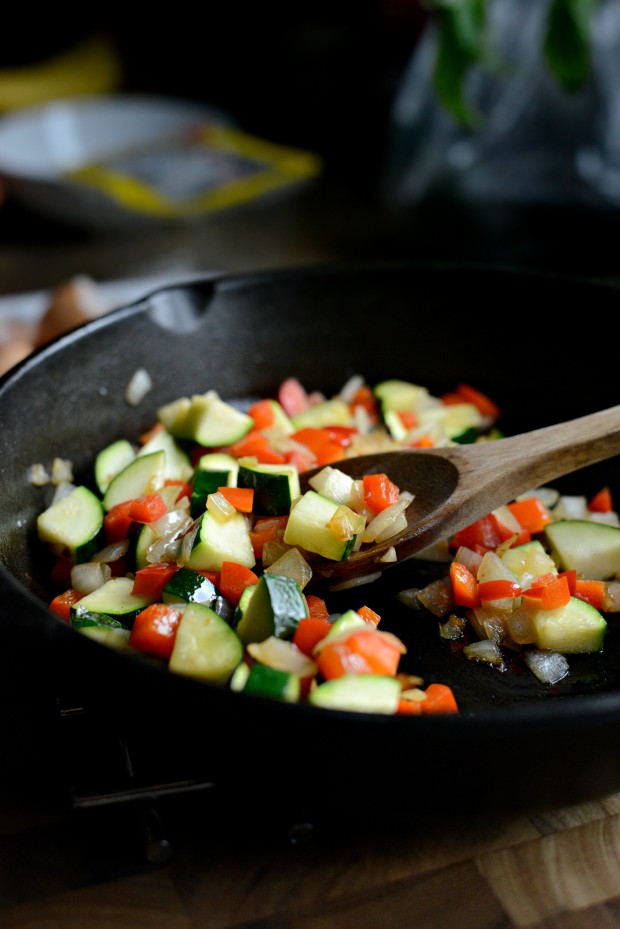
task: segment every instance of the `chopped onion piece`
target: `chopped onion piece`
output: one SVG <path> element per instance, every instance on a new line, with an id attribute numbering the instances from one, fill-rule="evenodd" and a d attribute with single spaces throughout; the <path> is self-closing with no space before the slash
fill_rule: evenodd
<path id="1" fill-rule="evenodd" d="M 587 504 L 587 500 L 585 496 L 580 496 L 562 495 L 553 509 L 553 515 L 554 519 L 587 519 L 589 515 Z"/>
<path id="2" fill-rule="evenodd" d="M 443 617 L 454 609 L 454 601 L 452 591 L 452 587 L 449 578 L 442 578 L 431 582 L 419 591 L 417 596 L 420 603 L 435 616 L 439 618 Z"/>
<path id="3" fill-rule="evenodd" d="M 183 534 L 179 551 L 178 553 L 179 561 L 183 564 L 189 560 L 199 528 L 199 523 L 196 521 L 191 524 L 187 531 Z"/>
<path id="4" fill-rule="evenodd" d="M 478 570 L 482 561 L 483 555 L 465 546 L 459 546 L 454 557 L 454 561 L 467 567 L 476 578 L 477 576 Z"/>
<path id="5" fill-rule="evenodd" d="M 444 639 L 453 640 L 463 636 L 466 626 L 466 621 L 455 614 L 451 614 L 446 621 L 440 624 L 440 637 Z"/>
<path id="6" fill-rule="evenodd" d="M 57 457 L 53 459 L 51 470 L 51 482 L 56 485 L 73 482 L 73 470 L 71 461 L 63 459 Z"/>
<path id="7" fill-rule="evenodd" d="M 569 672 L 569 665 L 566 657 L 562 654 L 553 650 L 537 649 L 524 651 L 523 656 L 523 660 L 532 673 L 543 683 L 548 684 L 555 684 L 564 678 Z"/>
<path id="8" fill-rule="evenodd" d="M 271 573 L 292 578 L 297 582 L 302 590 L 308 584 L 312 577 L 312 569 L 299 550 L 295 547 L 290 547 L 275 561 L 265 568 L 265 573 Z"/>
<path id="9" fill-rule="evenodd" d="M 473 660 L 489 664 L 502 670 L 504 669 L 504 665 L 502 653 L 497 644 L 489 639 L 484 639 L 464 646 L 463 653 L 469 660 Z"/>
<path id="10" fill-rule="evenodd" d="M 274 539 L 266 542 L 263 547 L 263 551 L 261 560 L 262 564 L 265 569 L 273 564 L 286 554 L 292 547 L 280 539 Z"/>
<path id="11" fill-rule="evenodd" d="M 93 562 L 110 563 L 118 560 L 124 556 L 127 552 L 129 547 L 129 540 L 125 539 L 120 541 L 109 544 L 92 556 L 91 561 Z"/>
<path id="12" fill-rule="evenodd" d="M 151 377 L 145 369 L 140 368 L 135 371 L 126 388 L 124 396 L 127 403 L 133 406 L 139 405 L 147 394 L 149 393 L 153 386 Z"/>
<path id="13" fill-rule="evenodd" d="M 51 478 L 44 466 L 41 463 L 37 463 L 30 466 L 28 474 L 29 482 L 35 486 L 44 486 L 50 483 Z"/>
<path id="14" fill-rule="evenodd" d="M 108 565 L 97 562 L 87 562 L 78 564 L 72 566 L 71 571 L 71 586 L 82 593 L 87 594 L 96 590 L 111 578 L 111 570 Z"/>
<path id="15" fill-rule="evenodd" d="M 218 491 L 207 496 L 206 510 L 219 522 L 228 522 L 237 512 L 234 506 Z"/>
<path id="16" fill-rule="evenodd" d="M 395 520 L 403 513 L 413 500 L 413 494 L 407 491 L 401 491 L 399 501 L 387 507 L 374 517 L 367 526 L 362 536 L 362 543 L 369 543 L 375 541 L 392 526 Z M 384 535 L 383 538 L 390 537 Z"/>
<path id="17" fill-rule="evenodd" d="M 404 513 L 396 516 L 396 517 L 389 527 L 383 532 L 378 535 L 375 541 L 382 542 L 391 538 L 406 530 L 408 525 L 407 519 Z"/>
<path id="18" fill-rule="evenodd" d="M 352 404 L 355 398 L 356 393 L 365 385 L 365 379 L 360 375 L 352 375 L 345 383 L 342 387 L 338 395 L 345 403 Z"/>
<path id="19" fill-rule="evenodd" d="M 557 489 L 548 487 L 541 487 L 525 492 L 515 498 L 519 501 L 532 497 L 536 497 L 546 508 L 551 509 L 557 504 L 560 494 Z"/>
<path id="20" fill-rule="evenodd" d="M 318 672 L 318 667 L 316 663 L 302 652 L 290 641 L 281 639 L 275 636 L 271 636 L 260 642 L 255 642 L 247 644 L 247 650 L 250 656 L 262 664 L 272 668 L 302 677 L 314 677 Z"/>
<path id="21" fill-rule="evenodd" d="M 175 535 L 171 537 L 164 537 L 153 542 L 148 548 L 146 554 L 146 559 L 149 564 L 161 562 L 172 563 L 180 560 L 183 545 L 185 538 L 181 539 Z"/>
<path id="22" fill-rule="evenodd" d="M 177 536 L 189 528 L 192 522 L 191 518 L 183 510 L 173 509 L 164 514 L 157 520 L 148 524 L 155 537 L 160 538 L 168 538 Z"/>
<path id="23" fill-rule="evenodd" d="M 395 563 L 397 560 L 397 554 L 395 548 L 392 546 L 384 552 L 384 554 L 377 560 L 383 563 Z"/>
<path id="24" fill-rule="evenodd" d="M 609 581 L 605 583 L 603 603 L 603 611 L 611 613 L 620 612 L 620 582 L 616 581 Z"/>
<path id="25" fill-rule="evenodd" d="M 617 527 L 620 525 L 620 520 L 617 513 L 613 511 L 609 511 L 607 512 L 590 512 L 588 517 L 591 521 L 601 523 L 612 526 Z"/>
<path id="26" fill-rule="evenodd" d="M 349 507 L 340 504 L 327 524 L 327 527 L 339 541 L 348 541 L 364 532 L 365 525 L 365 519 L 361 514 L 357 513 Z"/>
<path id="27" fill-rule="evenodd" d="M 406 607 L 412 609 L 422 609 L 422 604 L 419 598 L 420 588 L 410 588 L 399 591 L 396 596 L 396 599 Z"/>

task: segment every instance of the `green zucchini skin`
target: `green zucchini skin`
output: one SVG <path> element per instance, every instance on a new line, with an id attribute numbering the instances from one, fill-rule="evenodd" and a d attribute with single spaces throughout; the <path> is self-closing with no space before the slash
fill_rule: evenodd
<path id="1" fill-rule="evenodd" d="M 50 506 L 40 514 L 37 520 L 37 530 L 39 539 L 47 544 L 56 554 L 68 557 L 75 563 L 88 561 L 103 542 L 103 526 L 104 512 L 101 502 L 97 496 L 85 486 L 79 485 L 69 494 Z"/>
<path id="2" fill-rule="evenodd" d="M 244 643 L 259 642 L 273 635 L 286 639 L 291 639 L 300 619 L 307 615 L 307 605 L 301 589 L 294 579 L 276 574 L 264 574 L 256 585 L 250 599 L 236 626 L 237 633 Z"/>
<path id="3" fill-rule="evenodd" d="M 118 577 L 109 580 L 92 593 L 85 596 L 71 607 L 70 614 L 70 620 L 72 625 L 78 628 L 85 626 L 107 626 L 113 628 L 121 627 L 130 629 L 133 625 L 136 615 L 151 602 L 148 597 L 136 596 L 132 593 L 133 580 L 125 577 Z"/>
<path id="4" fill-rule="evenodd" d="M 183 602 L 200 603 L 209 606 L 214 604 L 218 595 L 216 588 L 212 581 L 199 572 L 186 567 L 180 567 L 165 586 L 163 592 L 163 603 L 170 603 Z"/>
<path id="5" fill-rule="evenodd" d="M 289 514 L 293 502 L 300 494 L 299 476 L 296 468 L 291 465 L 280 465 L 258 464 L 251 466 L 246 464 L 239 467 L 237 482 L 239 487 L 253 488 L 254 492 L 254 498 L 253 509 L 255 514 L 265 516 L 276 516 Z"/>

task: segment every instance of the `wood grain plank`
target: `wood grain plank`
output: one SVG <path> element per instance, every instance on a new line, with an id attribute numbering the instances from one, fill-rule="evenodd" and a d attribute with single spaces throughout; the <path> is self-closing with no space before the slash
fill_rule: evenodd
<path id="1" fill-rule="evenodd" d="M 598 819 L 560 833 L 545 836 L 539 840 L 487 853 L 477 858 L 477 865 L 481 874 L 488 882 L 516 926 L 528 927 L 565 911 L 577 911 L 616 898 L 620 891 L 620 815 L 604 819 Z"/>
<path id="2" fill-rule="evenodd" d="M 3 929 L 125 929 L 192 929 L 192 923 L 185 911 L 173 883 L 166 874 L 155 870 L 150 872 L 119 880 L 87 887 L 3 909 L 0 924 Z"/>
<path id="3" fill-rule="evenodd" d="M 609 816 L 620 814 L 620 793 L 615 793 L 601 799 L 571 806 L 549 809 L 532 814 L 530 818 L 532 823 L 542 835 L 563 831 L 567 829 Z"/>

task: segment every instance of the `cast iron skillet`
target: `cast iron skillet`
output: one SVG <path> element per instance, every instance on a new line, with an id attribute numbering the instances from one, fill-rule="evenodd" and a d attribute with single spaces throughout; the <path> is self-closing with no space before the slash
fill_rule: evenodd
<path id="1" fill-rule="evenodd" d="M 366 817 L 392 806 L 399 817 L 483 801 L 485 808 L 527 808 L 599 797 L 620 787 L 620 621 L 612 621 L 603 653 L 570 658 L 571 676 L 553 689 L 543 686 L 515 663 L 502 673 L 466 661 L 459 649 L 439 639 L 436 618 L 401 607 L 394 593 L 433 577 L 433 566 L 414 561 L 388 571 L 379 583 L 328 597 L 333 609 L 370 604 L 409 645 L 408 667 L 427 679 L 452 683 L 462 710 L 458 717 L 392 718 L 285 705 L 172 676 L 151 662 L 122 655 L 84 638 L 46 610 L 48 563 L 34 532 L 36 515 L 46 504 L 46 491 L 28 484 L 28 466 L 58 456 L 72 460 L 77 477 L 89 481 L 95 451 L 121 435 L 131 439 L 152 424 L 157 406 L 179 396 L 214 388 L 229 401 L 272 395 L 285 376 L 296 375 L 309 387 L 335 393 L 350 375 L 363 374 L 371 384 L 390 376 L 416 381 L 440 394 L 462 380 L 476 385 L 501 404 L 505 432 L 515 433 L 593 411 L 618 402 L 614 363 L 586 338 L 617 311 L 618 292 L 612 286 L 509 268 L 402 263 L 358 266 L 334 266 L 216 277 L 158 290 L 146 299 L 90 323 L 36 353 L 0 381 L 0 573 L 3 662 L 1 713 L 9 771 L 59 761 L 54 724 L 57 697 L 72 696 L 140 743 L 146 757 L 157 753 L 193 777 L 205 776 L 230 787 L 242 806 L 301 797 L 319 809 L 354 807 L 362 794 Z M 607 482 L 620 495 L 616 459 L 557 482 L 567 492 L 592 494 Z M 125 403 L 124 389 L 137 368 L 146 367 L 153 381 L 153 390 L 137 408 Z M 580 310 L 577 324 L 568 324 L 565 313 L 569 301 Z"/>

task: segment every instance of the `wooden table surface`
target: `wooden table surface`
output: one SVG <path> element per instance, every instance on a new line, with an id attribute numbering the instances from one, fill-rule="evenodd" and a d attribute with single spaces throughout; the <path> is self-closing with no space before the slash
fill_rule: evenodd
<path id="1" fill-rule="evenodd" d="M 265 820 L 265 811 L 227 821 L 218 811 L 218 796 L 193 795 L 163 815 L 154 831 L 160 842 L 148 846 L 139 815 L 133 810 L 86 816 L 38 810 L 36 800 L 22 801 L 5 791 L 0 798 L 0 925 L 5 929 L 141 929 L 333 929 L 586 929 L 620 927 L 620 793 L 576 806 L 516 815 L 488 815 L 483 797 L 471 800 L 465 813 L 447 802 L 445 814 L 402 823 L 289 824 L 276 813 L 273 824 Z"/>
<path id="2" fill-rule="evenodd" d="M 47 806 L 34 790 L 23 793 L 5 786 L 0 793 L 0 929 L 234 929 L 470 929 L 609 929 L 620 926 L 620 793 L 571 807 L 502 815 L 485 810 L 484 792 L 466 801 L 447 797 L 445 815 L 425 817 L 423 809 L 414 822 L 309 824 L 288 822 L 282 811 L 251 811 L 228 819 L 215 787 L 165 803 L 161 822 L 149 820 L 155 840 L 149 844 L 142 819 L 146 811 L 128 807 L 87 812 Z M 385 257 L 391 250 L 374 214 L 346 198 L 331 196 L 329 212 L 319 194 L 305 194 L 296 203 L 227 216 L 198 229 L 117 239 L 72 235 L 41 226 L 31 217 L 7 210 L 0 219 L 0 294 L 49 288 L 79 273 L 101 281 L 141 275 L 219 270 L 240 271 L 354 258 Z"/>

